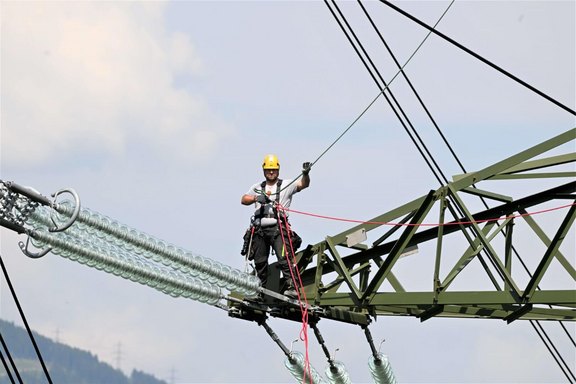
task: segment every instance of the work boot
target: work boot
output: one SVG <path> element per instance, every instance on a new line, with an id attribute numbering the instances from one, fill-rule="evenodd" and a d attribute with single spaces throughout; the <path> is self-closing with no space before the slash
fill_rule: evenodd
<path id="1" fill-rule="evenodd" d="M 282 293 L 286 296 L 294 299 L 298 297 L 297 293 L 292 283 L 293 282 L 288 282 L 288 284 L 286 290 Z"/>
<path id="2" fill-rule="evenodd" d="M 247 300 L 256 303 L 263 303 L 264 301 L 264 297 L 263 293 L 259 292 L 256 296 L 251 298 L 247 298 Z"/>

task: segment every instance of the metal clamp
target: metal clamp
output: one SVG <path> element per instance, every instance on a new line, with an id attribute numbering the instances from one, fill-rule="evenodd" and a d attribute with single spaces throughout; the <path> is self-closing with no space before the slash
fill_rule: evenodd
<path id="1" fill-rule="evenodd" d="M 22 241 L 18 242 L 18 244 L 23 253 L 27 256 L 31 258 L 36 259 L 40 258 L 44 256 L 52 250 L 52 248 L 50 247 L 44 249 L 38 252 L 34 253 L 29 251 L 28 249 L 30 241 L 30 234 L 28 234 L 28 237 L 25 245 Z"/>
<path id="2" fill-rule="evenodd" d="M 61 194 L 68 193 L 72 195 L 74 199 L 75 203 L 75 207 L 73 212 L 71 216 L 68 221 L 66 221 L 63 225 L 59 226 L 53 217 L 50 217 L 55 227 L 49 228 L 49 232 L 60 232 L 65 230 L 69 228 L 76 220 L 80 212 L 81 207 L 79 195 L 72 189 L 63 189 L 53 194 L 52 195 L 53 199 L 52 206 L 58 212 L 58 205 L 56 202 L 57 197 Z"/>

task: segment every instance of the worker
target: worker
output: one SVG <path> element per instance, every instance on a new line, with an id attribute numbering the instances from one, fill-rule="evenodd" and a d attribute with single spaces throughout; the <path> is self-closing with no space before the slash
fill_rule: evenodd
<path id="1" fill-rule="evenodd" d="M 289 208 L 294 194 L 310 186 L 310 179 L 309 172 L 312 164 L 308 162 L 303 163 L 302 177 L 296 181 L 290 180 L 283 180 L 279 178 L 280 164 L 276 155 L 270 154 L 265 156 L 262 166 L 265 179 L 263 182 L 252 185 L 246 194 L 242 195 L 241 202 L 244 206 L 255 204 L 255 212 L 251 222 L 251 243 L 249 259 L 253 259 L 257 275 L 260 279 L 263 287 L 266 287 L 268 275 L 268 262 L 270 247 L 275 253 L 285 281 L 283 292 L 286 296 L 297 297 L 289 266 L 291 250 L 295 251 L 300 244 L 293 244 L 302 241 L 291 229 L 288 220 L 288 211 L 279 212 L 276 208 L 278 203 L 284 208 Z"/>

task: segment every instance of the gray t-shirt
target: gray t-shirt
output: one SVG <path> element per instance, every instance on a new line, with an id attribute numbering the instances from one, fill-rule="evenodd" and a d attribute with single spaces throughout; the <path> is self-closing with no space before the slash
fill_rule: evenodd
<path id="1" fill-rule="evenodd" d="M 297 183 L 289 179 L 287 180 L 283 180 L 280 189 L 279 201 L 282 207 L 289 208 L 292 200 L 292 196 L 297 192 Z M 277 188 L 277 182 L 273 185 L 265 185 L 265 192 L 272 201 L 278 201 Z M 256 184 L 252 185 L 246 194 L 249 195 L 256 196 L 262 192 L 261 182 Z M 276 219 L 271 217 L 265 217 L 261 219 L 261 226 L 267 226 L 276 224 Z M 262 204 L 255 202 L 255 215 L 259 213 Z M 266 211 L 265 214 L 271 214 L 271 205 L 269 204 L 265 206 L 265 210 L 270 210 L 270 212 Z M 287 217 L 288 215 L 288 211 L 281 214 Z"/>

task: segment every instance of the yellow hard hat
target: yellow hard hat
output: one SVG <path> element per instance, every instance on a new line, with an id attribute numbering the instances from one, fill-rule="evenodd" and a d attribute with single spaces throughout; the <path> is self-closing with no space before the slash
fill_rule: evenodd
<path id="1" fill-rule="evenodd" d="M 272 154 L 270 154 L 265 156 L 262 166 L 263 169 L 279 169 L 280 165 L 277 156 Z"/>

